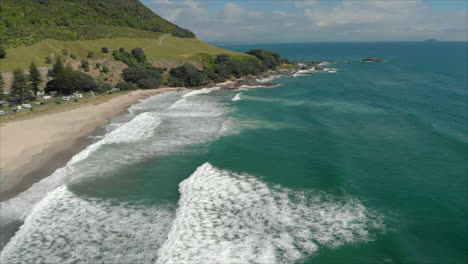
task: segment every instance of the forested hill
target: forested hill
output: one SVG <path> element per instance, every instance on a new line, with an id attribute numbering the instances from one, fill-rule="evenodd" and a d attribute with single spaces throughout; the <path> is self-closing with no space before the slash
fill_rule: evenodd
<path id="1" fill-rule="evenodd" d="M 73 40 L 95 39 L 113 37 L 146 37 L 154 32 L 167 33 L 177 37 L 194 38 L 195 36 L 191 31 L 179 27 L 161 18 L 137 0 L 0 0 L 0 40 L 4 46 L 11 47 L 22 45 L 30 45 L 44 39 Z"/>

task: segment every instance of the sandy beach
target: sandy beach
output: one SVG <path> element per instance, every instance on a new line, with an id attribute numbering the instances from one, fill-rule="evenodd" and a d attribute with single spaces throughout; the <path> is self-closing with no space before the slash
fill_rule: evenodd
<path id="1" fill-rule="evenodd" d="M 85 138 L 91 133 L 108 122 L 109 118 L 121 113 L 131 105 L 147 97 L 170 90 L 178 90 L 182 88 L 162 88 L 149 90 L 138 90 L 115 97 L 99 104 L 88 104 L 74 109 L 51 113 L 24 120 L 3 122 L 0 127 L 0 200 L 6 200 L 27 189 L 35 182 L 48 175 L 58 168 L 64 166 L 71 157 L 86 147 L 90 142 Z"/>

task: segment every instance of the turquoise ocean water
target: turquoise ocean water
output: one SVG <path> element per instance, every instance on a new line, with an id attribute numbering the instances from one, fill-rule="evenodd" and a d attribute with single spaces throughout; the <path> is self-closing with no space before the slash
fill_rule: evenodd
<path id="1" fill-rule="evenodd" d="M 273 50 L 292 60 L 325 60 L 338 62 L 326 67 L 338 68 L 337 73 L 320 72 L 312 76 L 287 77 L 275 80 L 280 85 L 272 88 L 244 87 L 236 91 L 212 89 L 166 93 L 149 98 L 131 107 L 127 113 L 112 119 L 106 134 L 75 157 L 67 165 L 14 199 L 2 203 L 1 217 L 4 226 L 21 226 L 0 253 L 1 263 L 304 263 L 466 263 L 468 256 L 467 203 L 468 173 L 468 134 L 467 43 L 436 42 L 432 43 L 333 43 L 221 45 L 227 49 L 243 51 L 258 47 Z M 359 60 L 369 56 L 385 59 L 385 63 L 364 63 Z"/>

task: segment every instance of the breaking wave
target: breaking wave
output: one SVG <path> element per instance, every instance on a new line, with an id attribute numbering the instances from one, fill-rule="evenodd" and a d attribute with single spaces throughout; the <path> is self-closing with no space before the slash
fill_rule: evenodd
<path id="1" fill-rule="evenodd" d="M 240 95 L 242 94 L 240 93 L 236 94 L 231 100 L 233 101 L 237 101 L 241 100 Z"/>
<path id="2" fill-rule="evenodd" d="M 201 94 L 205 94 L 210 93 L 214 91 L 218 90 L 222 87 L 215 86 L 217 87 L 205 88 L 199 90 L 195 90 L 188 93 L 182 96 L 184 97 L 188 97 Z"/>
<path id="3" fill-rule="evenodd" d="M 311 255 L 321 248 L 328 247 L 337 247 L 347 243 L 363 242 L 372 240 L 376 233 L 383 230 L 382 216 L 368 209 L 358 200 L 349 196 L 335 197 L 322 192 L 308 191 L 294 191 L 281 186 L 271 186 L 248 174 L 239 174 L 216 168 L 206 162 L 187 179 L 181 183 L 179 189 L 181 196 L 175 219 L 169 232 L 168 238 L 159 250 L 156 264 L 165 263 L 263 263 L 267 264 L 280 263 L 291 263 Z"/>
<path id="4" fill-rule="evenodd" d="M 63 186 L 56 189 L 38 204 L 34 208 L 18 231 L 1 253 L 0 258 L 0 263 L 150 263 L 155 260 L 154 248 L 160 246 L 164 241 L 174 216 L 173 209 L 169 207 L 124 203 L 107 199 L 85 198 L 77 196 Z"/>

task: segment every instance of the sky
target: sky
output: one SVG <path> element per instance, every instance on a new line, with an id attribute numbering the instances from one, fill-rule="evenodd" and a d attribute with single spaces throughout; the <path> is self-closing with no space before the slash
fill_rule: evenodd
<path id="1" fill-rule="evenodd" d="M 193 31 L 199 39 L 209 42 L 267 42 L 271 43 L 292 42 L 353 41 L 419 41 L 431 38 L 446 41 L 468 41 L 468 0 L 309 0 L 244 0 L 240 1 L 228 0 L 139 0 L 157 14 L 175 24 Z"/>

